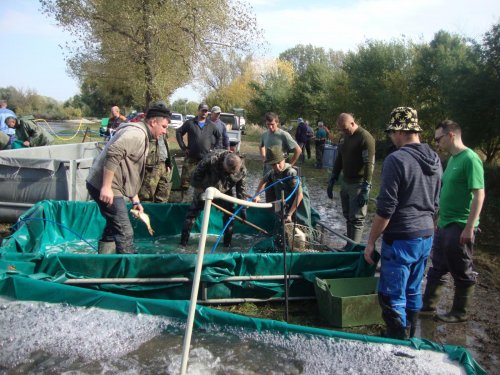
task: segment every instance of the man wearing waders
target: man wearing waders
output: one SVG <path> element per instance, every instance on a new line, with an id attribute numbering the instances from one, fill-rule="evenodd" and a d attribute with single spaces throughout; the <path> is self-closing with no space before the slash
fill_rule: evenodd
<path id="1" fill-rule="evenodd" d="M 361 240 L 364 224 L 367 213 L 369 193 L 370 190 L 375 158 L 375 143 L 374 139 L 369 132 L 357 124 L 353 116 L 347 113 L 341 113 L 337 120 L 337 128 L 343 135 L 339 143 L 337 155 L 327 189 L 327 194 L 330 199 L 333 199 L 333 187 L 342 172 L 342 183 L 340 193 L 343 214 L 347 223 L 347 236 L 358 244 Z"/>
<path id="2" fill-rule="evenodd" d="M 419 134 L 422 130 L 418 124 L 417 111 L 409 107 L 398 107 L 392 111 L 389 123 L 386 131 L 394 144 L 398 149 L 387 156 L 383 163 L 379 196 L 377 198 L 377 206 L 364 256 L 368 264 L 373 264 L 373 254 L 376 240 L 382 233 L 380 278 L 378 290 L 379 303 L 382 309 L 382 316 L 387 326 L 384 336 L 397 339 L 404 339 L 408 337 L 407 328 L 409 329 L 409 336 L 413 338 L 417 314 L 422 307 L 421 284 L 428 257 L 431 249 L 434 230 L 434 216 L 438 207 L 442 169 L 439 157 L 427 144 L 420 143 Z"/>
<path id="3" fill-rule="evenodd" d="M 142 213 L 144 211 L 138 196 L 144 178 L 146 159 L 148 154 L 150 141 L 165 135 L 169 124 L 170 112 L 163 101 L 151 105 L 146 114 L 144 121 L 133 123 L 123 123 L 116 130 L 114 135 L 94 161 L 87 178 L 87 188 L 91 197 L 95 200 L 106 223 L 98 248 L 98 253 L 113 253 L 126 254 L 135 253 L 133 242 L 133 231 L 127 210 L 125 198 L 131 199 L 134 207 Z"/>
<path id="4" fill-rule="evenodd" d="M 472 297 L 476 280 L 476 274 L 473 270 L 473 247 L 481 210 L 484 199 L 484 174 L 482 162 L 477 154 L 463 144 L 461 137 L 461 128 L 457 122 L 446 120 L 437 125 L 435 132 L 435 141 L 439 148 L 451 154 L 443 176 L 443 183 L 440 198 L 440 207 L 436 233 L 431 256 L 432 264 L 428 272 L 426 289 L 424 295 L 424 306 L 422 311 L 428 313 L 435 313 L 446 275 L 450 273 L 453 278 L 455 286 L 455 292 L 451 311 L 445 314 L 438 314 L 437 319 L 449 323 L 463 322 L 467 320 L 467 309 Z"/>

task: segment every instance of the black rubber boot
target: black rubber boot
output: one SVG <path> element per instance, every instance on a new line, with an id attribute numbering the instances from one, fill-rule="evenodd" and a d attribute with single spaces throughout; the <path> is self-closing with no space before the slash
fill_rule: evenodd
<path id="1" fill-rule="evenodd" d="M 426 315 L 431 315 L 436 313 L 436 309 L 442 293 L 443 289 L 443 284 L 434 283 L 427 281 L 427 283 L 423 298 L 423 306 L 421 310 L 421 314 Z"/>
<path id="2" fill-rule="evenodd" d="M 388 297 L 384 295 L 379 293 L 378 295 L 379 303 L 381 307 L 382 311 L 382 317 L 385 322 L 387 327 L 385 332 L 382 332 L 382 336 L 390 338 L 403 340 L 407 338 L 406 331 L 406 327 L 403 326 L 401 319 L 398 313 L 394 310 L 390 304 L 390 301 Z"/>
<path id="3" fill-rule="evenodd" d="M 407 333 L 407 337 L 409 338 L 413 338 L 415 334 L 418 315 L 418 311 L 408 310 L 406 310 Z"/>
<path id="4" fill-rule="evenodd" d="M 456 287 L 454 296 L 453 305 L 451 311 L 445 314 L 439 314 L 435 317 L 439 320 L 448 323 L 455 323 L 464 322 L 468 320 L 467 313 L 468 308 L 474 292 L 475 284 L 464 287 Z"/>
<path id="5" fill-rule="evenodd" d="M 233 227 L 232 225 L 228 227 L 224 233 L 223 243 L 224 247 L 230 247 L 231 245 L 232 238 L 233 232 Z"/>
<path id="6" fill-rule="evenodd" d="M 116 244 L 113 240 L 113 242 L 109 242 L 99 241 L 98 244 L 98 254 L 115 254 L 116 252 Z"/>
<path id="7" fill-rule="evenodd" d="M 181 235 L 180 245 L 186 247 L 189 240 L 190 234 L 192 227 L 194 224 L 195 218 L 186 218 L 184 222 L 184 224 Z"/>

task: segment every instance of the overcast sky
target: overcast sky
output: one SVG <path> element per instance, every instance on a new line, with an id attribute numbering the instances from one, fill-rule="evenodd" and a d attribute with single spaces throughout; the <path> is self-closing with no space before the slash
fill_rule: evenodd
<path id="1" fill-rule="evenodd" d="M 263 29 L 264 37 L 267 42 L 267 56 L 277 57 L 281 52 L 298 44 L 308 44 L 329 49 L 348 51 L 353 50 L 368 39 L 389 41 L 404 36 L 415 41 L 429 42 L 440 29 L 478 39 L 500 19 L 500 0 L 302 0 L 250 0 L 256 14 L 259 28 Z M 0 34 L 2 38 L 2 52 L 0 60 L 0 87 L 13 86 L 19 89 L 33 89 L 39 94 L 63 101 L 78 93 L 78 83 L 68 75 L 63 52 L 60 47 L 67 39 L 63 32 L 54 26 L 54 22 L 41 14 L 38 0 L 1 0 Z M 181 97 L 199 101 L 199 95 L 190 88 L 178 90 L 171 100 Z"/>

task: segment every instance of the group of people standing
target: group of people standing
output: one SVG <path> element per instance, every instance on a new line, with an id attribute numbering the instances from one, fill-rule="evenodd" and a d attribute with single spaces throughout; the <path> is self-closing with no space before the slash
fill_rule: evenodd
<path id="1" fill-rule="evenodd" d="M 0 150 L 15 148 L 44 146 L 52 144 L 54 140 L 53 136 L 35 122 L 33 116 L 26 116 L 18 118 L 14 111 L 8 108 L 7 107 L 7 101 L 1 98 L 0 103 Z"/>
<path id="2" fill-rule="evenodd" d="M 420 133 L 424 130 L 419 126 L 417 111 L 409 107 L 399 107 L 392 110 L 386 132 L 396 149 L 383 160 L 380 190 L 376 200 L 376 209 L 364 254 L 365 261 L 374 265 L 375 242 L 382 236 L 380 255 L 381 259 L 380 278 L 378 292 L 382 315 L 387 327 L 385 336 L 401 339 L 414 336 L 417 314 L 436 314 L 436 307 L 443 289 L 446 275 L 450 273 L 454 281 L 455 291 L 451 310 L 445 314 L 437 314 L 436 318 L 442 321 L 453 323 L 467 320 L 467 310 L 471 300 L 476 280 L 472 259 L 474 242 L 484 198 L 484 173 L 481 159 L 475 152 L 464 145 L 460 126 L 452 120 L 441 121 L 435 128 L 435 141 L 439 149 L 450 154 L 444 174 L 439 156 L 429 145 L 421 142 Z M 347 225 L 347 236 L 360 243 L 366 214 L 375 157 L 375 142 L 373 137 L 357 123 L 352 115 L 343 113 L 338 117 L 336 127 L 343 135 L 338 146 L 338 152 L 327 188 L 327 195 L 333 200 L 333 188 L 342 173 L 340 194 L 342 209 Z M 423 278 L 429 256 L 433 262 L 427 274 L 427 282 L 423 298 L 421 290 Z"/>
<path id="3" fill-rule="evenodd" d="M 447 273 L 451 273 L 455 284 L 455 294 L 451 311 L 436 317 L 444 322 L 459 322 L 467 319 L 467 309 L 472 297 L 477 274 L 472 269 L 473 246 L 484 197 L 484 174 L 481 160 L 476 153 L 463 144 L 460 125 L 448 119 L 439 123 L 435 130 L 435 141 L 438 147 L 451 155 L 444 173 L 439 156 L 428 144 L 421 142 L 417 111 L 409 107 L 397 107 L 391 113 L 386 132 L 396 149 L 384 159 L 376 209 L 364 254 L 365 261 L 373 265 L 376 240 L 382 236 L 380 253 L 381 263 L 378 294 L 388 337 L 403 339 L 413 335 L 418 312 L 434 313 Z M 143 187 L 144 176 L 148 174 L 148 166 L 161 165 L 163 175 L 170 171 L 168 144 L 165 138 L 171 113 L 162 102 L 151 105 L 143 122 L 122 124 L 104 150 L 96 159 L 87 180 L 90 195 L 95 199 L 107 223 L 99 247 L 111 246 L 119 253 L 133 253 L 132 232 L 123 197 L 129 197 L 136 208 L 142 212 L 141 199 L 155 201 L 154 191 Z M 193 199 L 185 218 L 180 244 L 186 246 L 195 219 L 203 209 L 202 192 L 211 185 L 228 195 L 234 192 L 239 199 L 249 199 L 246 182 L 247 171 L 242 158 L 229 150 L 224 139 L 224 125 L 216 121 L 221 108 L 213 107 L 209 118 L 208 106 L 200 103 L 197 116 L 185 122 L 176 132 L 176 139 L 185 155 L 181 181 L 184 192 L 190 186 L 194 187 Z M 336 128 L 343 135 L 338 145 L 338 152 L 327 187 L 327 196 L 332 200 L 334 184 L 340 183 L 340 198 L 347 227 L 347 235 L 355 242 L 361 242 L 375 163 L 375 140 L 369 132 L 357 123 L 352 114 L 342 113 L 337 117 Z M 287 195 L 296 190 L 295 198 L 286 205 L 286 221 L 298 219 L 304 196 L 295 165 L 304 149 L 289 133 L 280 129 L 278 115 L 269 111 L 264 118 L 267 129 L 262 135 L 259 149 L 263 164 L 263 173 L 253 200 L 259 202 L 258 192 L 274 183 L 274 189 L 266 191 L 266 201 L 274 201 L 282 190 Z M 422 299 L 421 285 L 429 256 L 433 260 L 427 276 L 427 286 Z M 317 141 L 327 140 L 329 133 L 321 123 L 316 133 Z M 232 229 L 231 225 L 224 236 L 224 245 L 231 246 Z M 229 213 L 233 206 L 219 202 Z M 246 213 L 243 208 L 240 215 L 245 219 Z M 224 223 L 231 217 L 226 212 Z"/>

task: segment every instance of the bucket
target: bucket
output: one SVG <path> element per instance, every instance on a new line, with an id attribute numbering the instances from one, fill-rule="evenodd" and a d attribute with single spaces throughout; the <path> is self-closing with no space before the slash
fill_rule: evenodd
<path id="1" fill-rule="evenodd" d="M 322 167 L 325 168 L 333 168 L 334 163 L 337 155 L 337 145 L 331 144 L 325 144 L 325 146 L 322 161 Z"/>

